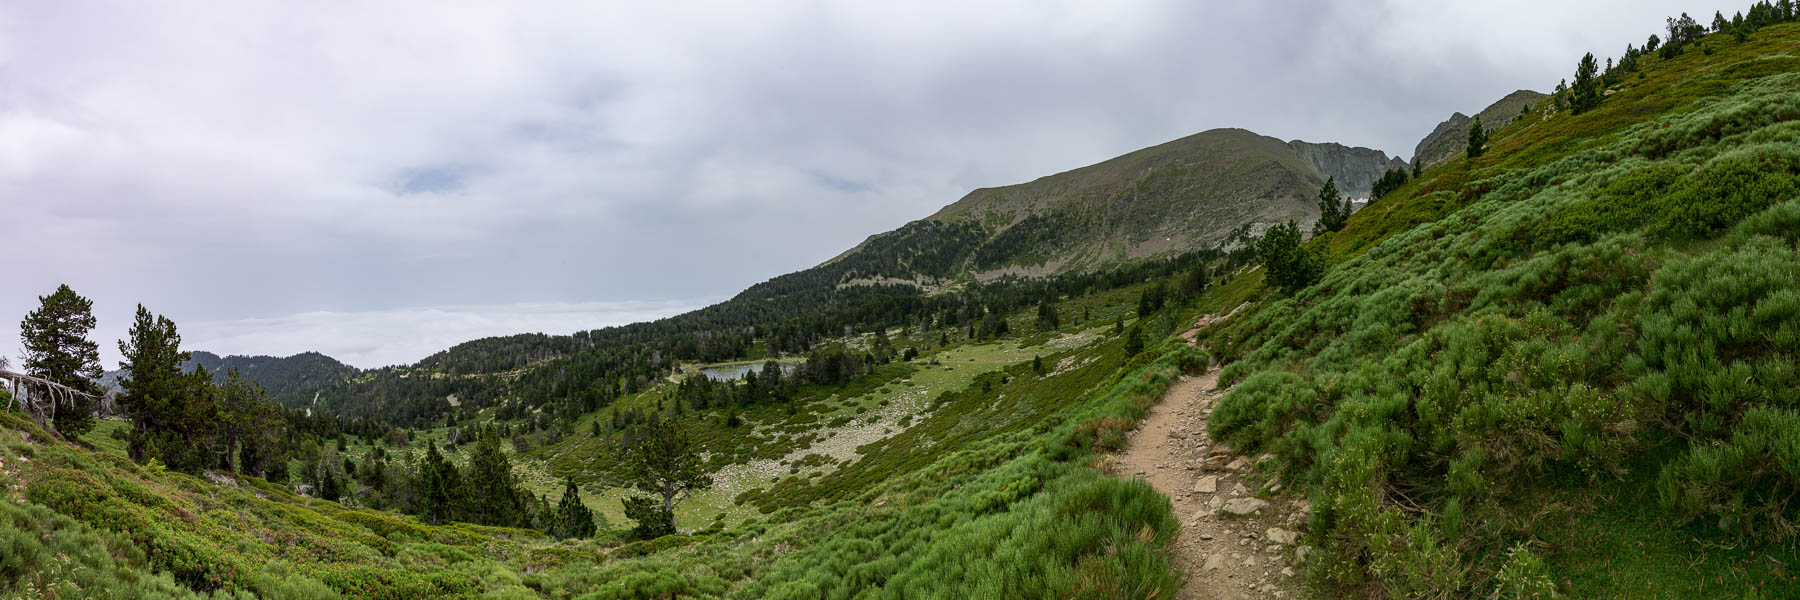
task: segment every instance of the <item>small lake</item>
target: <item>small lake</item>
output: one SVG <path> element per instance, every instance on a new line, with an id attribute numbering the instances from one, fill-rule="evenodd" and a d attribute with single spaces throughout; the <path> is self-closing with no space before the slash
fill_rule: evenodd
<path id="1" fill-rule="evenodd" d="M 701 369 L 700 374 L 716 381 L 730 381 L 740 379 L 753 370 L 757 371 L 760 375 L 764 367 L 762 363 L 729 366 L 711 367 Z M 799 365 L 790 363 L 781 363 L 783 373 L 793 373 Z"/>

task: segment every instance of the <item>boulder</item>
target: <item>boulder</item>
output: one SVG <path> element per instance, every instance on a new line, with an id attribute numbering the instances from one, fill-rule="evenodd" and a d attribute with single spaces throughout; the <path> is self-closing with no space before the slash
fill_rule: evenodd
<path id="1" fill-rule="evenodd" d="M 1266 501 L 1252 497 L 1246 497 L 1242 498 L 1234 498 L 1223 503 L 1219 510 L 1223 513 L 1232 515 L 1243 516 L 1252 514 L 1259 510 L 1268 504 Z"/>

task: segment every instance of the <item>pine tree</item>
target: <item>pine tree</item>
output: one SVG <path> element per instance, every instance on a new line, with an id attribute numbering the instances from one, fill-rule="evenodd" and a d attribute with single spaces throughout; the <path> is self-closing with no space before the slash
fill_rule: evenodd
<path id="1" fill-rule="evenodd" d="M 1335 183 L 1335 178 L 1328 177 L 1327 181 L 1318 193 L 1318 204 L 1321 215 L 1317 226 L 1317 230 L 1328 231 L 1337 231 L 1342 229 L 1346 224 L 1351 212 L 1351 206 L 1349 200 L 1342 197 Z"/>
<path id="2" fill-rule="evenodd" d="M 1200 264 L 1190 268 L 1181 281 L 1181 293 L 1183 297 L 1191 300 L 1200 296 L 1200 295 L 1210 283 L 1206 264 Z"/>
<path id="3" fill-rule="evenodd" d="M 1123 347 L 1126 358 L 1128 359 L 1137 355 L 1143 352 L 1145 348 L 1144 334 L 1139 326 L 1133 326 L 1126 334 Z"/>
<path id="4" fill-rule="evenodd" d="M 672 530 L 674 510 L 693 493 L 711 487 L 711 478 L 704 470 L 699 457 L 697 446 L 675 422 L 659 419 L 652 421 L 641 428 L 639 441 L 627 452 L 626 469 L 630 481 L 638 490 L 651 494 L 654 498 L 636 497 L 627 499 L 627 512 L 635 514 L 632 518 L 639 523 L 639 531 L 645 536 L 661 533 Z"/>
<path id="5" fill-rule="evenodd" d="M 462 483 L 462 494 L 464 510 L 472 522 L 489 525 L 512 526 L 519 524 L 524 516 L 522 498 L 508 458 L 502 450 L 499 433 L 490 428 L 481 433 L 466 465 Z"/>
<path id="6" fill-rule="evenodd" d="M 1286 293 L 1292 293 L 1307 286 L 1317 279 L 1323 267 L 1319 260 L 1300 245 L 1300 235 L 1297 225 L 1291 220 L 1286 223 L 1273 227 L 1255 242 L 1254 249 L 1257 259 L 1266 272 L 1266 280 Z"/>
<path id="7" fill-rule="evenodd" d="M 1574 83 L 1571 87 L 1571 105 L 1573 113 L 1580 114 L 1597 106 L 1600 101 L 1599 83 L 1596 79 L 1597 63 L 1592 54 L 1588 53 L 1579 61 Z"/>
<path id="8" fill-rule="evenodd" d="M 454 466 L 447 461 L 439 452 L 434 442 L 428 442 L 428 450 L 419 466 L 418 515 L 428 523 L 437 524 L 445 522 L 453 518 L 456 513 L 452 499 L 459 493 L 460 477 Z"/>
<path id="9" fill-rule="evenodd" d="M 1048 300 L 1044 300 L 1038 305 L 1036 325 L 1040 331 L 1052 331 L 1060 327 L 1060 317 L 1054 303 Z"/>
<path id="10" fill-rule="evenodd" d="M 578 539 L 592 537 L 597 530 L 592 511 L 581 502 L 578 488 L 572 478 L 565 478 L 565 488 L 564 493 L 551 519 L 551 527 L 547 533 L 559 539 Z"/>
<path id="11" fill-rule="evenodd" d="M 1045 367 L 1041 355 L 1034 355 L 1032 366 L 1034 373 L 1041 375 L 1045 374 Z"/>
<path id="12" fill-rule="evenodd" d="M 1152 314 L 1158 311 L 1165 305 L 1167 297 L 1167 288 L 1163 281 L 1157 281 L 1149 286 L 1141 293 L 1138 304 L 1138 315 L 1142 317 Z"/>
<path id="13" fill-rule="evenodd" d="M 1472 121 L 1467 147 L 1467 158 L 1474 158 L 1484 155 L 1487 149 L 1486 146 L 1488 136 L 1478 117 Z"/>
<path id="14" fill-rule="evenodd" d="M 94 424 L 92 397 L 103 393 L 98 381 L 102 374 L 96 343 L 87 338 L 96 323 L 90 300 L 77 294 L 65 283 L 49 295 L 39 297 L 40 307 L 26 315 L 20 325 L 22 346 L 24 354 L 22 367 L 26 374 L 52 381 L 88 395 L 73 397 L 73 405 L 60 406 L 54 413 L 53 428 L 69 439 L 78 438 L 91 430 Z"/>
<path id="15" fill-rule="evenodd" d="M 127 340 L 120 340 L 119 346 L 124 359 L 120 366 L 126 373 L 119 383 L 123 390 L 119 397 L 120 408 L 130 416 L 133 422 L 133 431 L 127 442 L 132 460 L 141 462 L 153 456 L 145 448 L 154 438 L 164 437 L 168 439 L 156 441 L 156 457 L 167 463 L 163 457 L 172 451 L 166 445 L 179 445 L 180 437 L 165 435 L 180 424 L 189 383 L 180 366 L 189 356 L 179 350 L 180 337 L 173 322 L 165 317 L 154 316 L 140 304 Z"/>

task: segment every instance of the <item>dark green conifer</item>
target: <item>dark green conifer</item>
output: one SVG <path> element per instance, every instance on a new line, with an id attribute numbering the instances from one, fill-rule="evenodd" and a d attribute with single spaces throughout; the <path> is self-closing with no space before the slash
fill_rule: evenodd
<path id="1" fill-rule="evenodd" d="M 591 537 L 596 531 L 596 527 L 591 509 L 585 506 L 580 499 L 579 490 L 572 478 L 565 478 L 565 488 L 564 493 L 551 519 L 550 535 L 562 539 Z"/>
<path id="2" fill-rule="evenodd" d="M 1471 123 L 1467 148 L 1467 158 L 1473 158 L 1481 156 L 1487 151 L 1486 145 L 1488 136 L 1478 117 Z"/>
<path id="3" fill-rule="evenodd" d="M 462 496 L 464 512 L 472 522 L 489 525 L 512 526 L 519 524 L 524 516 L 522 498 L 508 458 L 501 448 L 500 436 L 494 429 L 485 429 L 478 437 L 463 475 Z"/>
<path id="4" fill-rule="evenodd" d="M 95 325 L 91 300 L 77 294 L 66 284 L 60 286 L 48 296 L 39 296 L 40 306 L 25 316 L 20 325 L 24 372 L 68 387 L 87 395 L 71 397 L 71 403 L 59 405 L 52 418 L 52 427 L 67 438 L 79 438 L 94 426 L 93 398 L 102 394 L 98 381 L 102 374 L 96 343 L 88 339 L 88 335 Z"/>

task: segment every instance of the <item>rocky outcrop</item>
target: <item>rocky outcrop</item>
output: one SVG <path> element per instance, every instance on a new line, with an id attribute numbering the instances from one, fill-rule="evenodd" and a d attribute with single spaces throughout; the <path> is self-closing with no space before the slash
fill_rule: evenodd
<path id="1" fill-rule="evenodd" d="M 1440 124 L 1416 146 L 1413 158 L 1414 163 L 1423 162 L 1425 167 L 1431 167 L 1463 155 L 1466 150 L 1470 124 L 1473 118 L 1457 111 Z M 1478 114 L 1485 128 L 1498 128 L 1518 118 L 1527 106 L 1535 106 L 1548 97 L 1544 94 L 1529 90 L 1518 90 L 1490 105 Z"/>
<path id="2" fill-rule="evenodd" d="M 1369 195 L 1373 183 L 1389 170 L 1409 168 L 1409 163 L 1398 157 L 1390 157 L 1380 150 L 1358 147 L 1350 147 L 1335 143 L 1312 143 L 1299 140 L 1287 142 L 1295 153 L 1325 176 L 1335 178 L 1337 186 L 1343 194 L 1356 197 L 1365 197 Z"/>

